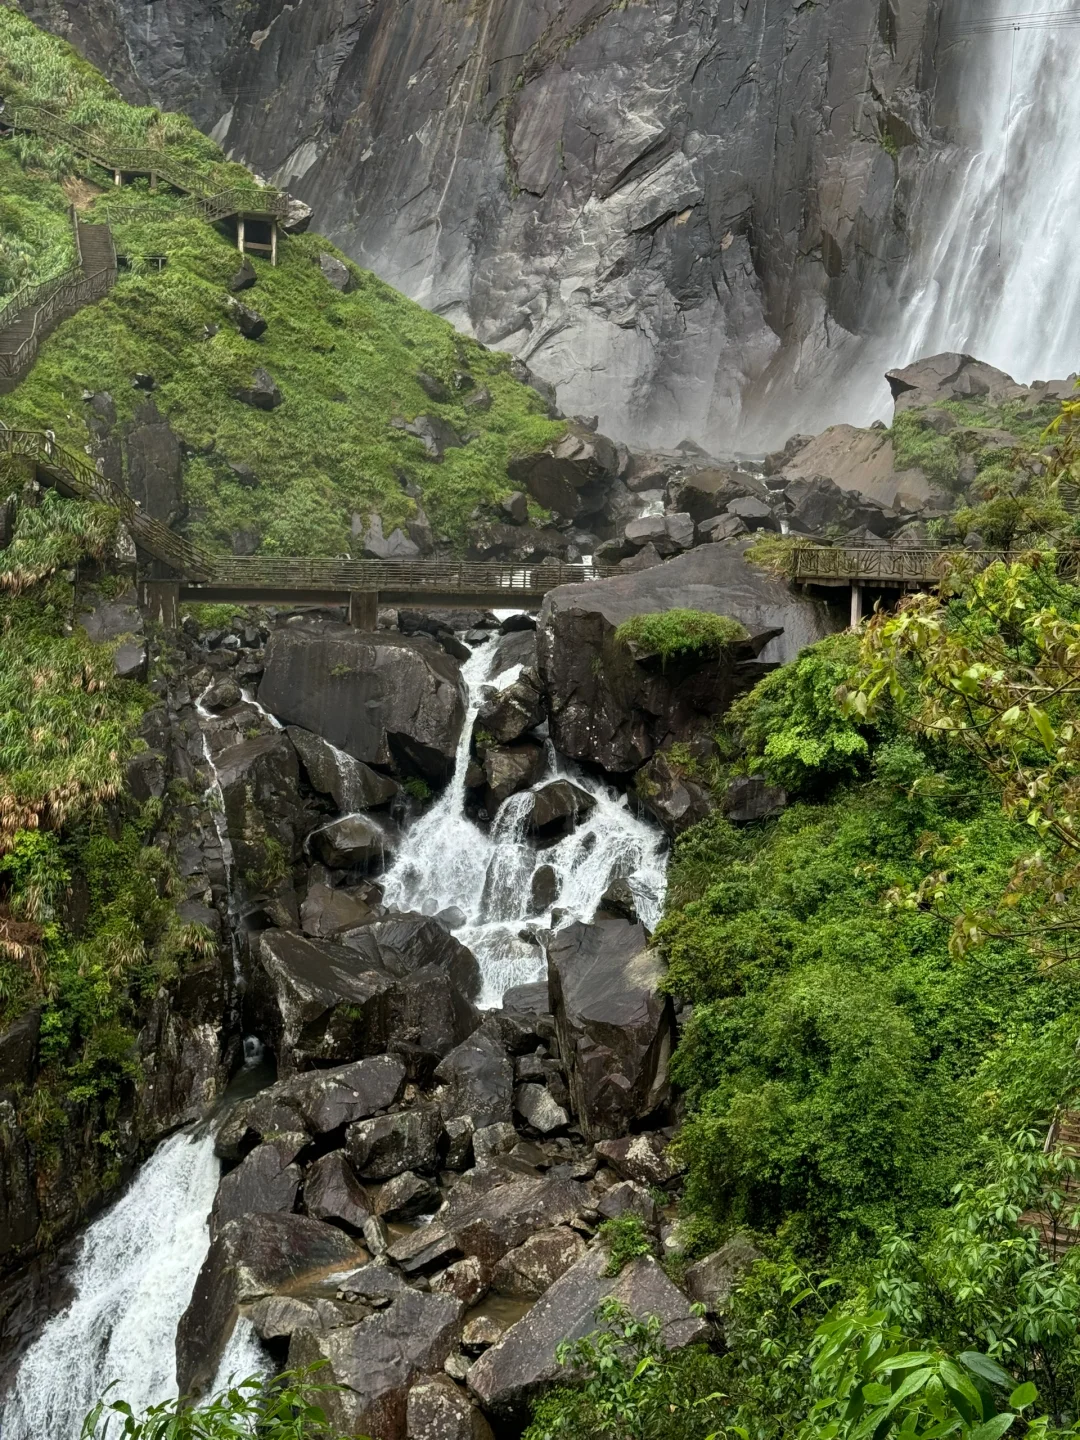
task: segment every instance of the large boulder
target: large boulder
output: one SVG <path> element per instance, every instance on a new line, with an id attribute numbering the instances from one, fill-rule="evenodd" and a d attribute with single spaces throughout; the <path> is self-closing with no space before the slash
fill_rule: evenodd
<path id="1" fill-rule="evenodd" d="M 659 993 L 662 965 L 656 953 L 648 949 L 644 928 L 620 919 L 602 919 L 590 925 L 576 922 L 553 935 L 548 947 L 548 982 L 560 1053 L 567 1067 L 572 1103 L 583 1133 L 592 1140 L 620 1135 L 667 1103 L 669 1096 L 668 1066 L 674 1038 L 674 1016 L 670 998 Z"/>
<path id="2" fill-rule="evenodd" d="M 519 1246 L 507 1252 L 497 1263 L 491 1273 L 491 1286 L 497 1293 L 516 1299 L 536 1300 L 585 1254 L 586 1244 L 582 1236 L 568 1226 L 555 1226 L 532 1234 Z"/>
<path id="3" fill-rule="evenodd" d="M 298 854 L 303 828 L 303 803 L 298 789 L 299 774 L 296 755 L 291 742 L 278 730 L 226 747 L 216 758 L 217 776 L 223 798 L 226 825 L 239 878 L 250 892 L 274 888 L 284 879 L 288 868 Z"/>
<path id="4" fill-rule="evenodd" d="M 513 1065 L 504 1048 L 485 1030 L 479 1030 L 444 1057 L 435 1071 L 435 1078 L 441 1083 L 437 1099 L 444 1118 L 469 1116 L 475 1129 L 510 1120 L 514 1077 Z"/>
<path id="5" fill-rule="evenodd" d="M 398 762 L 440 782 L 450 777 L 465 712 L 463 688 L 458 664 L 440 648 L 392 632 L 364 633 L 342 623 L 320 627 L 297 626 L 275 631 L 267 645 L 265 670 L 259 692 L 260 703 L 285 722 L 309 730 L 366 764 L 387 767 Z"/>
<path id="6" fill-rule="evenodd" d="M 493 1440 L 491 1429 L 482 1413 L 448 1375 L 428 1377 L 414 1384 L 409 1392 L 407 1403 L 407 1440 Z"/>
<path id="7" fill-rule="evenodd" d="M 345 1265 L 357 1258 L 357 1247 L 340 1230 L 311 1217 L 294 1214 L 260 1214 L 229 1222 L 214 1239 L 197 1277 L 190 1302 L 179 1323 L 176 1336 L 177 1382 L 182 1394 L 201 1394 L 213 1381 L 225 1347 L 233 1331 L 241 1305 L 267 1296 L 304 1274 L 333 1265 Z"/>
<path id="8" fill-rule="evenodd" d="M 160 414 L 152 398 L 137 404 L 132 422 L 125 428 L 124 441 L 127 462 L 125 474 L 127 490 L 144 514 L 168 526 L 176 524 L 183 514 L 182 486 L 183 458 L 180 443 L 165 417 Z"/>
<path id="9" fill-rule="evenodd" d="M 437 1167 L 440 1143 L 443 1133 L 442 1117 L 437 1107 L 431 1103 L 358 1122 L 348 1128 L 347 1151 L 349 1162 L 362 1179 L 370 1181 L 387 1180 L 406 1171 L 433 1172 Z"/>
<path id="10" fill-rule="evenodd" d="M 535 673 L 526 672 L 503 690 L 495 692 L 481 703 L 477 723 L 501 745 L 511 744 L 543 721 L 546 713 L 543 692 Z M 522 643 L 535 651 L 535 643 L 530 632 Z"/>
<path id="11" fill-rule="evenodd" d="M 397 1293 L 390 1306 L 359 1324 L 321 1334 L 306 1329 L 295 1333 L 289 1348 L 289 1365 L 294 1367 L 324 1362 L 323 1382 L 329 1384 L 323 1402 L 332 1422 L 342 1434 L 371 1436 L 373 1440 L 407 1440 L 407 1396 L 415 1379 L 441 1370 L 460 1334 L 464 1306 L 450 1296 L 407 1290 Z"/>
<path id="12" fill-rule="evenodd" d="M 289 725 L 287 732 L 299 756 L 313 789 L 332 796 L 339 811 L 344 814 L 375 808 L 389 804 L 400 791 L 400 785 L 390 777 L 380 774 L 323 738 L 298 726 Z"/>
<path id="13" fill-rule="evenodd" d="M 415 968 L 387 969 L 377 941 L 354 949 L 287 931 L 269 930 L 260 935 L 250 1001 L 256 1027 L 275 1050 L 280 1072 L 286 1076 L 313 1066 L 396 1050 L 429 1066 L 467 1037 L 480 1022 L 471 997 L 456 984 L 454 974 L 472 975 L 475 959 L 454 941 L 440 952 L 430 950 L 414 961 Z M 357 933 L 362 942 L 379 926 L 369 926 Z M 460 950 L 472 961 L 472 968 L 461 962 Z"/>
<path id="14" fill-rule="evenodd" d="M 896 412 L 938 404 L 945 401 L 984 402 L 996 407 L 1014 400 L 1028 398 L 1029 392 L 1005 373 L 968 355 L 948 352 L 921 359 L 907 366 L 889 371 L 886 376 L 893 398 Z"/>
<path id="15" fill-rule="evenodd" d="M 589 431 L 579 424 L 569 423 L 565 436 L 540 451 L 512 461 L 508 467 L 511 479 L 520 484 L 543 506 L 569 519 L 601 509 L 608 489 L 619 468 L 615 445 L 607 437 Z"/>
<path id="16" fill-rule="evenodd" d="M 752 1265 L 763 1255 L 744 1235 L 736 1235 L 717 1250 L 689 1267 L 686 1272 L 685 1281 L 687 1291 L 693 1301 L 704 1306 L 707 1313 L 715 1315 L 723 1312 L 733 1292 Z"/>
<path id="17" fill-rule="evenodd" d="M 76 623 L 95 644 L 115 644 L 114 671 L 118 678 L 142 680 L 146 676 L 147 658 L 143 619 L 134 589 L 107 597 L 92 591 L 83 593 Z"/>
<path id="18" fill-rule="evenodd" d="M 552 741 L 562 753 L 622 774 L 638 769 L 659 748 L 711 729 L 736 696 L 760 680 L 764 666 L 794 658 L 803 648 L 842 627 L 847 617 L 793 591 L 787 583 L 747 563 L 739 546 L 709 544 L 647 569 L 585 584 L 558 587 L 547 595 L 538 620 L 538 669 L 548 698 Z M 751 639 L 734 644 L 722 659 L 691 654 L 683 659 L 638 658 L 614 638 L 618 625 L 636 616 L 675 608 L 722 614 L 742 623 Z"/>
<path id="19" fill-rule="evenodd" d="M 215 1234 L 227 1223 L 258 1213 L 290 1212 L 295 1208 L 302 1172 L 294 1160 L 309 1138 L 304 1133 L 286 1132 L 258 1145 L 245 1159 L 220 1182 L 211 1215 L 211 1233 Z"/>
<path id="20" fill-rule="evenodd" d="M 346 937 L 344 943 L 362 956 L 371 964 L 394 976 L 405 977 L 424 967 L 435 967 L 446 972 L 462 995 L 472 1001 L 478 1000 L 482 986 L 482 976 L 478 962 L 472 952 L 452 935 L 438 919 L 413 913 L 391 916 Z"/>
<path id="21" fill-rule="evenodd" d="M 321 1157 L 311 1165 L 304 1179 L 304 1203 L 307 1213 L 315 1218 L 335 1224 L 350 1232 L 360 1233 L 373 1213 L 373 1207 L 367 1194 L 342 1151 L 333 1151 Z"/>
<path id="22" fill-rule="evenodd" d="M 560 1342 L 578 1340 L 596 1328 L 595 1311 L 602 1300 L 612 1296 L 639 1318 L 656 1315 L 662 1321 L 664 1345 L 675 1350 L 704 1337 L 707 1326 L 692 1313 L 688 1302 L 651 1257 L 636 1258 L 616 1277 L 606 1275 L 608 1257 L 601 1247 L 595 1247 L 554 1282 L 525 1317 L 512 1326 L 469 1370 L 468 1385 L 487 1412 L 510 1427 L 526 1419 L 529 1402 L 541 1389 L 564 1374 L 555 1354 Z"/>
<path id="23" fill-rule="evenodd" d="M 658 752 L 634 775 L 633 790 L 641 804 L 671 836 L 675 836 L 706 818 L 717 806 L 708 787 L 687 776 L 666 752 Z"/>
<path id="24" fill-rule="evenodd" d="M 820 476 L 828 477 L 841 491 L 856 492 L 894 510 L 917 510 L 939 498 L 939 491 L 919 469 L 898 470 L 890 433 L 882 429 L 862 429 L 844 424 L 829 428 L 798 452 L 781 473 L 787 482 L 812 482 Z"/>
<path id="25" fill-rule="evenodd" d="M 396 827 L 384 817 L 378 818 L 358 813 L 354 813 L 336 819 L 314 831 L 309 838 L 310 848 L 331 869 L 364 869 L 381 864 L 396 848 L 400 838 Z"/>

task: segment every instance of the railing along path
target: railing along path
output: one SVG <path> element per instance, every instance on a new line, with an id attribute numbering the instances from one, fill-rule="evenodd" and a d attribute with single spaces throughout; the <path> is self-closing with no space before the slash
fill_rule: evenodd
<path id="1" fill-rule="evenodd" d="M 75 125 L 41 106 L 25 104 L 14 108 L 9 121 L 11 127 L 61 142 L 103 168 L 118 174 L 137 174 L 158 177 L 190 197 L 188 211 L 210 221 L 239 213 L 253 218 L 286 219 L 288 212 L 288 199 L 277 191 L 256 187 L 231 187 L 215 193 L 197 169 L 171 156 L 167 150 L 153 147 L 124 146 L 100 139 L 94 132 Z"/>
<path id="2" fill-rule="evenodd" d="M 876 581 L 884 585 L 918 583 L 937 584 L 960 553 L 969 562 L 983 569 L 996 562 L 1013 563 L 1022 560 L 1027 552 L 985 551 L 964 551 L 907 547 L 853 548 L 807 545 L 793 548 L 788 563 L 788 575 L 794 582 L 853 582 Z M 1056 573 L 1064 578 L 1075 578 L 1080 568 L 1080 556 L 1068 551 L 1055 556 Z"/>
<path id="3" fill-rule="evenodd" d="M 6 428 L 0 425 L 0 455 L 29 457 L 35 465 L 60 491 L 76 498 L 109 505 L 118 510 L 138 545 L 155 558 L 179 573 L 197 580 L 208 578 L 212 564 L 203 552 L 161 522 L 146 515 L 132 498 L 102 475 L 88 458 L 58 445 L 46 433 Z"/>

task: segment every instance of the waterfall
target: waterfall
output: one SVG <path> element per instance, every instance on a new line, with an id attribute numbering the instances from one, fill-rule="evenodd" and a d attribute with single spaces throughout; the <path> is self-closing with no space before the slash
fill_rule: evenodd
<path id="1" fill-rule="evenodd" d="M 0 1428 L 6 1440 L 77 1440 L 85 1416 L 112 1382 L 116 1382 L 115 1397 L 127 1400 L 136 1411 L 176 1396 L 175 1332 L 209 1245 L 208 1218 L 220 1175 L 212 1133 L 204 1129 L 177 1133 L 160 1145 L 119 1200 L 86 1228 L 72 1275 L 74 1298 L 65 1309 L 50 1319 L 24 1357 L 0 1416 Z M 266 1362 L 249 1325 L 239 1324 L 221 1365 L 219 1380 L 264 1371 Z"/>
<path id="2" fill-rule="evenodd" d="M 1075 137 L 1080 129 L 1080 87 L 1075 83 L 1080 57 L 1080 28 L 1042 24 L 1056 15 L 1076 13 L 1075 0 L 1001 0 L 988 14 L 981 3 L 967 12 L 973 24 L 1007 13 L 1014 26 L 990 31 L 960 31 L 948 43 L 956 48 L 960 69 L 953 109 L 957 131 L 970 142 L 970 154 L 958 148 L 938 160 L 927 215 L 916 228 L 931 239 L 916 249 L 900 290 L 905 302 L 898 363 L 947 349 L 970 353 L 1027 383 L 1036 378 L 1061 378 L 1080 368 L 1080 251 L 1076 245 L 1075 222 L 1080 210 L 1080 167 L 1076 166 Z M 953 64 L 947 50 L 942 65 Z"/>
<path id="3" fill-rule="evenodd" d="M 664 890 L 666 843 L 656 828 L 634 816 L 625 798 L 597 779 L 576 772 L 547 748 L 546 772 L 537 785 L 563 774 L 593 797 L 596 806 L 571 832 L 545 848 L 538 848 L 525 837 L 529 793 L 514 794 L 503 802 L 486 832 L 466 814 L 466 778 L 473 727 L 483 699 L 490 660 L 481 644 L 462 666 L 469 699 L 451 782 L 435 804 L 411 827 L 383 881 L 385 902 L 391 907 L 435 913 L 453 906 L 467 918 L 455 935 L 476 954 L 485 981 L 480 1005 L 497 1007 L 506 988 L 542 978 L 546 969 L 539 932 L 574 919 L 591 920 L 611 879 L 625 878 L 633 891 L 641 918 L 650 929 L 659 920 Z M 530 912 L 533 875 L 543 865 L 554 871 L 555 903 L 540 913 Z M 492 688 L 501 689 L 513 681 L 519 667 L 497 676 Z"/>

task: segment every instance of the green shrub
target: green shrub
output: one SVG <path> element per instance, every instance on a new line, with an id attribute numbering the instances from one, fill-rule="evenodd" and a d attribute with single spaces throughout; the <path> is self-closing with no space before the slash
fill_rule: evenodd
<path id="1" fill-rule="evenodd" d="M 620 644 L 630 646 L 643 655 L 656 656 L 665 661 L 673 657 L 694 655 L 718 657 L 736 643 L 747 638 L 747 632 L 740 623 L 725 616 L 686 609 L 675 609 L 638 615 L 622 623 L 615 631 L 615 641 Z"/>
<path id="2" fill-rule="evenodd" d="M 642 1220 L 635 1214 L 626 1211 L 620 1215 L 605 1221 L 599 1226 L 598 1234 L 610 1253 L 606 1274 L 617 1276 L 628 1262 L 637 1257 L 653 1253 L 652 1241 Z"/>
<path id="3" fill-rule="evenodd" d="M 731 707 L 726 723 L 739 729 L 751 772 L 763 772 L 769 780 L 796 794 L 818 789 L 841 776 L 857 774 L 871 753 L 866 728 L 843 716 L 835 699 L 836 688 L 847 680 L 858 655 L 858 638 L 844 633 L 829 638 L 805 649 L 795 661 L 770 674 Z"/>

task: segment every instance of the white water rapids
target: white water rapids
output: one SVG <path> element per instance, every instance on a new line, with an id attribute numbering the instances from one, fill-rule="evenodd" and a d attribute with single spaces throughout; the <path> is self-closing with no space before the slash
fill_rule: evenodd
<path id="1" fill-rule="evenodd" d="M 487 832 L 467 817 L 465 805 L 471 736 L 490 667 L 490 644 L 478 646 L 462 667 L 470 696 L 452 781 L 437 802 L 410 828 L 400 852 L 383 878 L 385 903 L 401 910 L 423 910 L 431 914 L 453 907 L 463 911 L 467 923 L 454 934 L 477 955 L 484 978 L 482 1006 L 497 1006 L 506 988 L 542 978 L 545 953 L 528 931 L 550 928 L 553 908 L 562 913 L 559 923 L 592 919 L 605 889 L 613 879 L 627 879 L 642 919 L 652 929 L 660 917 L 664 888 L 666 845 L 657 829 L 634 816 L 625 799 L 597 780 L 562 769 L 549 745 L 547 774 L 537 784 L 562 773 L 595 798 L 595 808 L 566 835 L 547 848 L 536 848 L 524 835 L 530 801 L 528 791 L 504 800 Z M 542 914 L 529 914 L 533 874 L 543 864 L 555 872 L 557 893 L 554 905 Z M 513 670 L 495 678 L 495 688 L 503 688 L 515 678 Z"/>
<path id="2" fill-rule="evenodd" d="M 3 1440 L 78 1440 L 83 1419 L 110 1385 L 137 1411 L 176 1397 L 175 1332 L 209 1245 L 208 1218 L 220 1176 L 211 1132 L 204 1127 L 196 1133 L 180 1132 L 161 1144 L 120 1199 L 86 1228 L 72 1272 L 74 1300 L 48 1321 L 23 1358 L 13 1387 L 0 1412 Z M 627 878 L 646 924 L 655 925 L 662 903 L 666 846 L 659 832 L 634 816 L 623 799 L 594 779 L 574 774 L 573 781 L 595 798 L 595 809 L 570 833 L 546 848 L 536 848 L 524 836 L 526 794 L 505 801 L 487 832 L 465 815 L 466 779 L 473 725 L 484 694 L 493 645 L 479 645 L 462 667 L 469 698 L 453 779 L 440 798 L 408 829 L 396 859 L 383 879 L 388 905 L 432 913 L 455 905 L 468 920 L 455 934 L 477 954 L 484 977 L 483 1005 L 497 1005 L 507 986 L 541 978 L 544 951 L 526 927 L 543 930 L 553 923 L 552 913 L 529 914 L 532 877 L 538 865 L 549 864 L 556 875 L 560 921 L 591 919 L 610 880 Z M 240 1321 L 224 1355 L 215 1386 L 265 1370 L 267 1360 L 248 1321 Z M 208 797 L 230 875 L 231 848 L 209 742 L 204 748 L 212 782 Z M 515 670 L 497 677 L 499 689 L 512 682 Z M 549 746 L 549 776 L 560 772 Z M 212 719 L 199 696 L 199 714 Z M 253 1042 L 249 1059 L 254 1064 L 259 1048 Z"/>
<path id="3" fill-rule="evenodd" d="M 127 1400 L 136 1411 L 176 1396 L 175 1332 L 209 1245 L 208 1217 L 220 1176 L 211 1132 L 181 1132 L 164 1141 L 140 1170 L 127 1192 L 84 1231 L 78 1261 L 73 1270 L 74 1299 L 48 1322 L 23 1359 L 0 1420 L 4 1440 L 77 1440 L 84 1417 L 114 1381 L 114 1398 Z M 233 1375 L 239 1378 L 265 1370 L 266 1360 L 248 1322 L 238 1324 L 219 1370 L 217 1389 Z"/>

